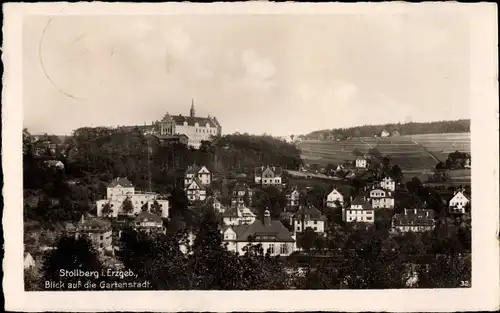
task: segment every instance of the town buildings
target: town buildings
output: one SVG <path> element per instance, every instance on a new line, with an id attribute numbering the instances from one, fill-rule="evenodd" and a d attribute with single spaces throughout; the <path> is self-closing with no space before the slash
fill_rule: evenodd
<path id="1" fill-rule="evenodd" d="M 219 213 L 223 213 L 228 209 L 223 205 L 222 205 L 220 201 L 214 196 L 208 196 L 206 200 L 208 204 L 209 205 L 213 208 L 215 212 Z"/>
<path id="2" fill-rule="evenodd" d="M 351 202 L 350 207 L 342 209 L 342 213 L 343 221 L 348 223 L 355 222 L 370 223 L 374 223 L 375 217 L 375 212 L 373 208 L 366 198 L 357 197 Z"/>
<path id="3" fill-rule="evenodd" d="M 206 166 L 202 166 L 192 165 L 193 166 L 188 166 L 185 173 L 184 180 L 184 186 L 187 187 L 196 179 L 199 180 L 199 183 L 204 186 L 209 186 L 211 183 L 211 173 L 207 168 Z"/>
<path id="4" fill-rule="evenodd" d="M 23 260 L 24 265 L 24 269 L 28 269 L 36 267 L 36 261 L 34 257 L 33 257 L 31 253 L 27 252 L 25 252 L 24 255 L 24 262 Z"/>
<path id="5" fill-rule="evenodd" d="M 237 205 L 239 206 L 229 208 L 224 211 L 223 216 L 223 225 L 243 225 L 252 224 L 256 219 L 256 214 L 249 208 L 243 205 Z"/>
<path id="6" fill-rule="evenodd" d="M 368 160 L 364 157 L 358 157 L 355 162 L 356 169 L 357 168 L 367 168 L 368 164 Z"/>
<path id="7" fill-rule="evenodd" d="M 450 199 L 449 204 L 449 212 L 453 214 L 462 214 L 466 213 L 470 200 L 465 194 L 464 190 L 461 190 L 461 189 L 454 192 L 454 196 Z"/>
<path id="8" fill-rule="evenodd" d="M 161 210 L 161 216 L 167 219 L 169 211 L 169 202 L 165 196 L 150 192 L 138 192 L 127 178 L 121 177 L 117 177 L 107 186 L 107 194 L 105 199 L 98 200 L 96 203 L 97 209 L 97 216 L 118 217 L 118 215 L 136 215 L 145 210 L 150 210 L 154 205 L 158 205 Z M 124 203 L 127 199 L 132 207 L 129 211 L 124 207 Z"/>
<path id="9" fill-rule="evenodd" d="M 209 116 L 207 117 L 200 117 L 195 115 L 194 99 L 191 105 L 189 116 L 180 115 L 171 115 L 167 112 L 161 121 L 157 122 L 157 128 L 154 135 L 165 136 L 185 135 L 188 139 L 188 145 L 198 149 L 200 146 L 202 141 L 207 141 L 211 140 L 212 136 L 220 136 L 222 132 L 222 127 L 216 117 Z"/>
<path id="10" fill-rule="evenodd" d="M 252 223 L 248 225 L 228 225 L 222 228 L 223 240 L 225 244 L 226 242 L 228 251 L 233 251 L 241 255 L 245 255 L 245 250 L 244 248 L 250 244 L 261 244 L 264 251 L 264 253 L 269 252 L 271 256 L 281 255 L 285 256 L 289 255 L 296 250 L 296 244 L 295 235 L 290 232 L 279 220 L 272 220 L 269 212 L 266 209 L 263 220 L 256 220 Z"/>
<path id="11" fill-rule="evenodd" d="M 307 205 L 305 206 L 301 206 L 299 210 L 292 218 L 290 223 L 296 233 L 300 233 L 304 232 L 307 228 L 311 228 L 314 232 L 321 233 L 325 232 L 326 217 L 313 205 Z"/>
<path id="12" fill-rule="evenodd" d="M 144 211 L 137 215 L 134 221 L 134 229 L 148 233 L 165 233 L 166 230 L 163 225 L 163 220 L 160 216 Z"/>
<path id="13" fill-rule="evenodd" d="M 380 137 L 384 137 L 383 138 L 391 136 L 390 135 L 390 134 L 387 130 L 383 130 L 380 135 Z"/>
<path id="14" fill-rule="evenodd" d="M 263 186 L 281 186 L 282 182 L 282 167 L 271 166 L 267 166 L 263 166 L 255 168 L 254 173 L 254 182 Z"/>
<path id="15" fill-rule="evenodd" d="M 253 190 L 245 183 L 241 182 L 237 182 L 231 193 L 231 206 L 234 207 L 242 205 L 248 206 L 252 206 Z"/>
<path id="16" fill-rule="evenodd" d="M 297 187 L 294 187 L 286 193 L 285 197 L 286 199 L 286 206 L 288 211 L 295 211 L 299 206 L 300 196 L 300 192 Z"/>
<path id="17" fill-rule="evenodd" d="M 325 203 L 326 203 L 326 207 L 330 208 L 334 208 L 341 207 L 344 203 L 344 196 L 335 188 L 327 195 Z"/>
<path id="18" fill-rule="evenodd" d="M 207 191 L 205 187 L 200 181 L 198 178 L 194 178 L 189 185 L 185 188 L 186 196 L 189 201 L 202 201 L 206 200 L 207 196 Z"/>
<path id="19" fill-rule="evenodd" d="M 396 183 L 394 179 L 393 178 L 388 176 L 384 176 L 380 182 L 380 187 L 384 189 L 389 191 L 394 192 L 396 187 Z"/>
<path id="20" fill-rule="evenodd" d="M 377 189 L 370 190 L 369 193 L 369 198 L 371 202 L 371 204 L 374 209 L 378 208 L 393 209 L 395 204 L 395 201 L 390 191 L 379 188 L 375 188 Z"/>
<path id="21" fill-rule="evenodd" d="M 434 210 L 424 209 L 404 209 L 404 213 L 395 214 L 392 219 L 392 227 L 393 231 L 404 233 L 407 232 L 424 232 L 433 230 L 435 226 L 434 214 Z"/>
<path id="22" fill-rule="evenodd" d="M 102 253 L 106 251 L 113 253 L 112 240 L 112 226 L 109 221 L 93 217 L 86 218 L 82 215 L 81 219 L 76 226 L 68 224 L 66 229 L 70 234 L 74 235 L 76 239 L 82 236 L 87 236 L 95 247 L 95 249 Z"/>

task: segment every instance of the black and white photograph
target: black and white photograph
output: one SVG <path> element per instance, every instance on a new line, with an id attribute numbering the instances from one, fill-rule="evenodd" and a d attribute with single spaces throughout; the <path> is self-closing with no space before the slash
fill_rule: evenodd
<path id="1" fill-rule="evenodd" d="M 498 107 L 495 98 L 496 79 L 482 86 L 486 93 L 473 86 L 497 73 L 497 68 L 479 73 L 475 54 L 477 17 L 452 5 L 396 5 L 386 4 L 348 11 L 299 6 L 289 13 L 276 7 L 286 4 L 254 3 L 261 11 L 230 10 L 238 6 L 220 3 L 202 9 L 201 4 L 172 4 L 172 11 L 143 7 L 150 11 L 133 13 L 134 3 L 120 14 L 112 12 L 121 5 L 92 3 L 58 8 L 41 5 L 19 18 L 17 73 L 9 78 L 16 86 L 19 122 L 10 125 L 12 148 L 19 166 L 3 161 L 4 171 L 11 170 L 18 178 L 11 185 L 19 199 L 8 210 L 16 219 L 17 246 L 22 245 L 22 277 L 17 276 L 16 288 L 29 296 L 50 292 L 55 299 L 71 294 L 145 295 L 152 291 L 221 291 L 219 302 L 227 301 L 226 291 L 341 291 L 414 292 L 431 290 L 436 300 L 441 290 L 472 301 L 466 293 L 484 286 L 482 280 L 489 277 L 497 283 L 497 289 L 485 292 L 483 306 L 498 302 L 498 191 Z M 375 310 L 353 293 L 343 309 Z M 494 5 L 479 12 L 496 28 Z M 497 49 L 496 37 L 484 37 L 486 47 Z M 475 262 L 485 271 L 491 263 L 495 268 L 479 277 Z M 295 293 L 278 300 L 293 303 L 301 294 Z M 274 309 L 272 293 L 261 301 Z M 485 64 L 497 66 L 495 59 L 481 58 Z M 175 305 L 175 311 L 192 305 L 184 302 Z M 229 10 L 209 11 L 217 5 Z M 243 302 L 233 308 L 246 311 Z"/>

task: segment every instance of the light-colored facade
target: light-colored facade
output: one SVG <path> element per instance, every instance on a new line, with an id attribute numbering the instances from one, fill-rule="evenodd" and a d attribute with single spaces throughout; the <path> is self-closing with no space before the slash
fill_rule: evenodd
<path id="1" fill-rule="evenodd" d="M 307 228 L 311 228 L 314 232 L 321 233 L 325 233 L 326 223 L 326 217 L 315 207 L 311 205 L 306 206 L 301 206 L 298 213 L 292 216 L 290 223 L 293 228 L 295 233 L 300 233 L 304 232 Z"/>
<path id="2" fill-rule="evenodd" d="M 169 212 L 169 201 L 164 197 L 156 193 L 144 192 L 137 192 L 128 179 L 119 177 L 111 182 L 107 189 L 107 198 L 96 201 L 97 211 L 97 216 L 117 217 L 119 215 L 136 215 L 143 211 L 143 208 L 150 210 L 153 206 L 156 201 L 161 209 L 161 216 L 167 219 Z M 123 204 L 126 198 L 131 202 L 133 209 L 131 212 L 123 212 Z M 108 212 L 105 211 L 109 208 Z"/>
<path id="3" fill-rule="evenodd" d="M 342 206 L 344 202 L 344 197 L 338 190 L 334 188 L 327 196 L 326 199 L 326 206 L 329 208 L 336 208 L 339 203 L 341 207 Z"/>
<path id="4" fill-rule="evenodd" d="M 29 253 L 25 253 L 24 260 L 24 269 L 28 269 L 36 267 L 36 262 L 34 257 L 28 252 Z"/>
<path id="5" fill-rule="evenodd" d="M 356 159 L 355 164 L 356 168 L 366 168 L 368 164 L 367 159 L 363 157 L 360 157 Z"/>
<path id="6" fill-rule="evenodd" d="M 79 223 L 78 223 L 74 232 L 75 238 L 85 235 L 89 238 L 96 249 L 100 252 L 109 251 L 113 251 L 112 244 L 112 230 L 111 223 L 107 221 L 96 218 L 89 218 L 85 219 L 83 215 Z"/>
<path id="7" fill-rule="evenodd" d="M 260 184 L 264 186 L 278 186 L 282 185 L 282 171 L 281 167 L 269 166 L 263 166 L 255 168 L 254 173 L 254 181 L 256 184 Z"/>
<path id="8" fill-rule="evenodd" d="M 134 227 L 136 230 L 143 231 L 149 233 L 155 232 L 158 233 L 165 233 L 166 229 L 163 226 L 163 221 L 161 217 L 157 215 L 146 212 L 141 212 L 135 219 L 134 223 Z"/>
<path id="9" fill-rule="evenodd" d="M 374 209 L 379 208 L 393 209 L 395 205 L 395 201 L 390 191 L 382 189 L 374 189 L 369 192 L 369 196 L 371 203 L 371 204 Z"/>
<path id="10" fill-rule="evenodd" d="M 455 193 L 453 197 L 449 202 L 449 212 L 452 213 L 457 213 L 462 214 L 466 213 L 466 209 L 470 201 L 468 197 L 465 195 L 463 191 L 460 190 L 456 192 Z"/>
<path id="11" fill-rule="evenodd" d="M 396 183 L 395 180 L 389 177 L 384 177 L 380 182 L 380 187 L 384 189 L 389 190 L 389 191 L 394 192 L 396 187 Z"/>
<path id="12" fill-rule="evenodd" d="M 245 225 L 252 224 L 256 219 L 256 214 L 252 212 L 253 211 L 244 205 L 240 205 L 236 207 L 232 207 L 226 210 L 223 215 L 223 225 Z"/>
<path id="13" fill-rule="evenodd" d="M 300 197 L 300 193 L 298 189 L 296 188 L 294 188 L 294 189 L 287 193 L 286 196 L 286 204 L 287 208 L 291 209 L 298 208 L 299 206 Z"/>
<path id="14" fill-rule="evenodd" d="M 354 222 L 371 223 L 375 223 L 375 212 L 371 205 L 365 199 L 357 198 L 351 204 L 349 208 L 344 208 L 342 211 L 343 221 L 349 223 Z"/>
<path id="15" fill-rule="evenodd" d="M 205 188 L 197 178 L 196 178 L 187 186 L 186 191 L 186 195 L 188 200 L 191 201 L 205 201 L 207 197 L 207 192 Z"/>
<path id="16" fill-rule="evenodd" d="M 266 211 L 263 221 L 255 220 L 252 224 L 246 225 L 233 225 L 227 226 L 222 229 L 223 241 L 229 251 L 233 251 L 240 255 L 245 255 L 245 250 L 244 248 L 250 244 L 254 245 L 261 244 L 264 252 L 265 253 L 269 252 L 271 256 L 275 256 L 280 255 L 285 256 L 289 255 L 296 250 L 296 242 L 295 235 L 291 233 L 284 227 L 280 221 L 271 219 L 268 211 Z M 252 243 L 248 238 L 253 238 Z"/>
<path id="17" fill-rule="evenodd" d="M 397 214 L 393 216 L 392 221 L 392 230 L 396 232 L 402 233 L 411 232 L 424 232 L 431 231 L 435 228 L 434 212 L 433 210 L 425 209 L 405 209 L 403 213 Z"/>
<path id="18" fill-rule="evenodd" d="M 200 146 L 202 141 L 210 141 L 213 136 L 220 136 L 222 132 L 222 127 L 216 118 L 211 116 L 205 117 L 199 117 L 195 115 L 194 102 L 191 105 L 190 114 L 189 116 L 177 115 L 171 115 L 167 113 L 159 123 L 159 135 L 163 136 L 168 135 L 175 135 L 180 134 L 188 136 L 188 145 L 198 149 Z"/>
<path id="19" fill-rule="evenodd" d="M 211 172 L 206 168 L 208 167 L 204 166 L 199 167 L 195 165 L 191 166 L 188 166 L 188 167 L 185 174 L 184 181 L 184 185 L 186 188 L 191 185 L 191 184 L 195 178 L 204 186 L 207 186 L 211 184 L 212 177 Z"/>

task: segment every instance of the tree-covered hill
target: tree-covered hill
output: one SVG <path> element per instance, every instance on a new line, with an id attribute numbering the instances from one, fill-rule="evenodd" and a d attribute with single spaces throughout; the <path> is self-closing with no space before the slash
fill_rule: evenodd
<path id="1" fill-rule="evenodd" d="M 342 140 L 352 137 L 367 137 L 380 136 L 385 129 L 389 134 L 406 135 L 442 133 L 453 133 L 470 132 L 470 119 L 459 119 L 461 120 L 447 121 L 423 122 L 397 123 L 392 123 L 380 125 L 366 125 L 347 128 L 328 129 L 315 131 L 298 137 L 302 139 L 317 140 L 337 139 Z"/>

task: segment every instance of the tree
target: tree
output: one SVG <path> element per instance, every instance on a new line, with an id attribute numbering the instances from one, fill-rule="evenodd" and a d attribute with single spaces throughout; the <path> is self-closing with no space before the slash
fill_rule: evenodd
<path id="1" fill-rule="evenodd" d="M 108 216 L 113 213 L 113 211 L 111 207 L 111 204 L 108 202 L 104 204 L 102 209 L 101 211 L 102 215 L 107 216 Z"/>
<path id="2" fill-rule="evenodd" d="M 61 271 L 72 271 L 79 270 L 87 272 L 101 272 L 102 266 L 98 255 L 89 239 L 84 236 L 77 238 L 64 236 L 58 241 L 56 249 L 52 250 L 47 256 L 44 261 L 42 267 L 43 278 L 41 282 L 44 283 L 49 281 L 56 282 L 63 282 L 62 286 L 43 286 L 44 290 L 69 290 L 70 284 L 74 285 L 73 289 L 80 290 L 84 290 L 83 285 L 78 285 L 78 281 L 81 281 L 80 277 L 76 277 L 72 275 L 61 275 Z M 101 279 L 99 276 L 93 276 L 88 279 L 97 282 Z"/>
<path id="3" fill-rule="evenodd" d="M 126 214 L 129 214 L 133 212 L 134 211 L 134 207 L 130 199 L 130 198 L 127 197 L 122 203 L 122 212 Z"/>
<path id="4" fill-rule="evenodd" d="M 149 210 L 148 206 L 148 202 L 144 203 L 141 207 L 141 212 L 148 212 Z"/>
<path id="5" fill-rule="evenodd" d="M 157 215 L 162 216 L 162 211 L 163 211 L 161 206 L 156 199 L 153 203 L 151 206 L 151 211 L 152 213 Z"/>

